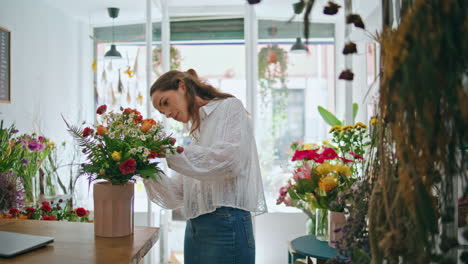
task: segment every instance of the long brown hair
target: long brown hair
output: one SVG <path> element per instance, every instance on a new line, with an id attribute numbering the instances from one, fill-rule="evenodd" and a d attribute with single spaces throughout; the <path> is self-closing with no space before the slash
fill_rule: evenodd
<path id="1" fill-rule="evenodd" d="M 230 94 L 221 92 L 212 86 L 200 80 L 195 70 L 190 69 L 185 72 L 183 72 L 176 70 L 172 70 L 161 75 L 151 87 L 150 92 L 150 96 L 157 91 L 177 90 L 179 86 L 179 82 L 183 79 L 186 89 L 186 97 L 188 104 L 188 111 L 192 124 L 190 133 L 193 134 L 200 126 L 200 119 L 199 108 L 197 107 L 195 97 L 197 96 L 204 100 L 219 100 L 235 96 Z"/>

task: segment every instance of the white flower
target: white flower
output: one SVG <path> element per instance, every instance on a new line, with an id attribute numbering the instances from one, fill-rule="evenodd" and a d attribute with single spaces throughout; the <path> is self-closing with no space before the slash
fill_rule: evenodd
<path id="1" fill-rule="evenodd" d="M 115 134 L 116 133 L 112 132 L 110 133 L 109 134 L 109 138 L 114 139 L 115 138 Z"/>
<path id="2" fill-rule="evenodd" d="M 142 134 L 139 138 L 143 141 L 147 140 L 145 139 L 147 138 L 143 135 Z"/>

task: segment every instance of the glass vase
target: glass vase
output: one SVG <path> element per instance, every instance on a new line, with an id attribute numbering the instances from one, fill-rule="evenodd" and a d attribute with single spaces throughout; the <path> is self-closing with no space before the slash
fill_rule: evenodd
<path id="1" fill-rule="evenodd" d="M 315 235 L 318 240 L 324 241 L 328 241 L 329 237 L 328 226 L 328 211 L 327 209 L 323 209 L 317 208 L 316 211 L 316 230 Z"/>
<path id="2" fill-rule="evenodd" d="M 306 234 L 309 235 L 315 235 L 316 230 L 316 226 L 315 224 L 316 220 L 315 217 L 311 218 L 309 217 L 306 222 Z"/>

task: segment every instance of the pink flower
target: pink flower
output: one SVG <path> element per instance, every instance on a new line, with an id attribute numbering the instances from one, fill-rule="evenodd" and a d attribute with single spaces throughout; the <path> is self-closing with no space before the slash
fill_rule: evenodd
<path id="1" fill-rule="evenodd" d="M 281 187 L 279 191 L 280 193 L 280 197 L 282 197 L 286 196 L 286 195 L 288 192 L 288 187 L 284 186 L 282 187 Z"/>
<path id="2" fill-rule="evenodd" d="M 300 179 L 311 179 L 311 172 L 312 172 L 311 168 L 308 164 L 304 164 L 304 167 L 300 168 L 297 169 L 294 173 L 293 178 L 296 182 Z"/>
<path id="3" fill-rule="evenodd" d="M 173 145 L 176 143 L 176 139 L 174 138 L 170 138 L 170 144 Z"/>

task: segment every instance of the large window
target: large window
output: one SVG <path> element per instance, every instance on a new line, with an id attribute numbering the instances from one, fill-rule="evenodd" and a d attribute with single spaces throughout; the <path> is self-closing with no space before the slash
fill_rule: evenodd
<path id="1" fill-rule="evenodd" d="M 270 212 L 284 212 L 297 210 L 283 205 L 276 206 L 276 201 L 280 187 L 284 185 L 291 176 L 290 160 L 292 153 L 289 146 L 294 142 L 317 143 L 327 138 L 326 124 L 322 120 L 317 111 L 319 105 L 330 108 L 333 101 L 334 81 L 334 47 L 333 42 L 314 42 L 308 47 L 309 51 L 301 54 L 291 53 L 290 49 L 295 40 L 291 39 L 280 41 L 266 41 L 258 47 L 259 53 L 259 69 L 260 67 L 258 94 L 258 123 L 256 127 L 257 141 L 268 208 Z M 281 67 L 282 63 L 286 63 L 286 67 Z"/>

